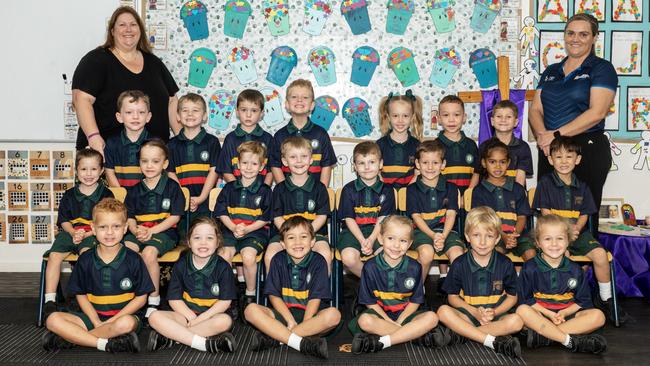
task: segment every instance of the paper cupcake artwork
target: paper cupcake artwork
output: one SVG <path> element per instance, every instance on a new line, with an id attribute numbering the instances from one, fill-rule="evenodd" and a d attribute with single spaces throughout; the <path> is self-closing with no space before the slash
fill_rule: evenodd
<path id="1" fill-rule="evenodd" d="M 501 0 L 475 0 L 475 4 L 471 18 L 470 27 L 475 31 L 481 33 L 487 33 L 494 21 L 501 11 Z"/>
<path id="2" fill-rule="evenodd" d="M 403 87 L 407 87 L 413 85 L 419 81 L 420 79 L 416 64 L 415 64 L 413 52 L 410 49 L 402 47 L 398 47 L 390 51 L 388 58 L 388 65 L 393 71 Z"/>
<path id="3" fill-rule="evenodd" d="M 350 81 L 355 84 L 361 86 L 368 86 L 379 63 L 379 54 L 376 49 L 369 46 L 362 46 L 355 50 L 352 56 L 353 60 Z"/>
<path id="4" fill-rule="evenodd" d="M 282 87 L 297 64 L 297 56 L 295 51 L 293 48 L 286 46 L 280 46 L 273 50 L 271 56 L 271 60 L 266 78 L 269 82 Z"/>
<path id="5" fill-rule="evenodd" d="M 315 99 L 315 107 L 311 114 L 310 119 L 311 121 L 327 130 L 328 130 L 337 116 L 339 111 L 339 105 L 335 98 L 328 95 L 324 95 L 319 97 Z"/>
<path id="6" fill-rule="evenodd" d="M 370 19 L 368 13 L 367 4 L 365 0 L 343 0 L 340 7 L 341 13 L 344 17 L 354 35 L 357 35 L 369 32 L 371 29 Z"/>
<path id="7" fill-rule="evenodd" d="M 436 51 L 434 57 L 434 62 L 432 72 L 430 78 L 431 83 L 441 88 L 446 88 L 453 78 L 455 74 L 460 67 L 461 61 L 459 53 L 452 47 L 450 48 L 443 48 Z"/>
<path id="8" fill-rule="evenodd" d="M 319 86 L 327 86 L 336 83 L 336 79 L 335 56 L 332 50 L 324 46 L 318 46 L 310 51 L 308 57 L 308 62 L 314 76 Z"/>
<path id="9" fill-rule="evenodd" d="M 285 118 L 283 113 L 282 100 L 280 93 L 276 90 L 270 87 L 265 87 L 259 90 L 265 96 L 264 113 L 262 121 L 267 127 L 271 127 L 279 124 L 284 122 Z"/>
<path id="10" fill-rule="evenodd" d="M 250 3 L 245 0 L 238 0 L 234 1 L 228 1 L 225 6 L 224 33 L 227 36 L 242 39 L 244 34 L 249 17 L 251 16 L 252 10 Z"/>
<path id="11" fill-rule="evenodd" d="M 288 34 L 290 30 L 289 9 L 288 0 L 265 0 L 263 7 L 264 15 L 271 35 L 276 36 L 280 36 Z"/>
<path id="12" fill-rule="evenodd" d="M 180 11 L 180 16 L 190 37 L 191 41 L 194 41 L 208 38 L 209 34 L 207 15 L 207 9 L 204 3 L 194 0 L 182 4 Z"/>
<path id="13" fill-rule="evenodd" d="M 407 27 L 412 16 L 415 11 L 415 0 L 388 0 L 387 5 L 388 11 L 386 25 L 386 32 L 399 35 L 403 35 L 406 31 Z"/>
<path id="14" fill-rule="evenodd" d="M 343 106 L 342 113 L 343 118 L 347 121 L 355 137 L 357 138 L 369 135 L 373 129 L 372 122 L 369 115 L 369 107 L 366 101 L 358 97 L 354 97 L 347 100 Z"/>
<path id="15" fill-rule="evenodd" d="M 469 65 L 477 79 L 481 88 L 488 88 L 497 85 L 498 81 L 498 75 L 497 71 L 496 58 L 493 52 L 486 48 L 474 50 L 470 55 Z"/>
<path id="16" fill-rule="evenodd" d="M 437 33 L 448 33 L 456 29 L 455 14 L 453 7 L 456 4 L 455 0 L 427 0 L 426 4 L 428 12 L 432 20 Z"/>
<path id="17" fill-rule="evenodd" d="M 225 90 L 218 90 L 210 97 L 208 105 L 209 113 L 208 125 L 218 131 L 223 131 L 227 129 L 230 123 L 230 120 L 234 111 L 236 102 L 234 95 Z"/>
<path id="18" fill-rule="evenodd" d="M 231 70 L 238 80 L 240 84 L 245 85 L 254 82 L 258 78 L 252 51 L 244 46 L 233 48 L 227 59 L 228 68 Z"/>
<path id="19" fill-rule="evenodd" d="M 213 70 L 216 66 L 216 56 L 214 52 L 207 48 L 199 48 L 192 52 L 190 59 L 188 82 L 191 85 L 200 88 L 205 88 L 207 85 Z"/>
<path id="20" fill-rule="evenodd" d="M 305 0 L 304 5 L 304 12 L 303 31 L 311 35 L 316 36 L 320 35 L 328 19 L 332 13 L 331 1 L 315 0 Z"/>

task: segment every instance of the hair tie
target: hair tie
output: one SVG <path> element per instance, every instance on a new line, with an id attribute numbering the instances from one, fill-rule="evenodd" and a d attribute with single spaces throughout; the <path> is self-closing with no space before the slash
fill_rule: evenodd
<path id="1" fill-rule="evenodd" d="M 411 100 L 411 101 L 415 101 L 416 99 L 416 98 L 413 94 L 411 89 L 409 89 L 405 92 L 405 96 Z"/>

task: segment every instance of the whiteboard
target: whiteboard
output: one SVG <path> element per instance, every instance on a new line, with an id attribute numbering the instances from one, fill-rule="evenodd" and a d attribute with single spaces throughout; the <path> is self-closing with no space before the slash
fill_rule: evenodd
<path id="1" fill-rule="evenodd" d="M 83 55 L 104 42 L 106 23 L 112 12 L 118 5 L 118 0 L 68 1 L 35 0 L 30 2 L 14 1 L 3 2 L 4 16 L 0 16 L 0 27 L 2 55 L 0 60 L 0 102 L 3 117 L 1 124 L 0 140 L 64 140 L 63 113 L 64 89 L 62 74 L 66 74 L 70 84 L 74 70 Z"/>

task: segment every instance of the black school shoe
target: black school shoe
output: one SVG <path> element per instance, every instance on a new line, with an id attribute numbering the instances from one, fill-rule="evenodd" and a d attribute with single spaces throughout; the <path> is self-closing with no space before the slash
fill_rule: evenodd
<path id="1" fill-rule="evenodd" d="M 147 351 L 152 352 L 162 349 L 170 348 L 174 345 L 174 341 L 162 335 L 156 331 L 152 329 L 149 334 L 148 338 L 147 347 Z"/>
<path id="2" fill-rule="evenodd" d="M 362 332 L 355 335 L 352 342 L 352 351 L 354 354 L 369 353 L 375 353 L 381 351 L 383 348 L 383 343 L 379 342 L 379 336 Z"/>
<path id="3" fill-rule="evenodd" d="M 441 323 L 436 327 L 441 330 L 440 331 L 441 333 L 450 335 L 449 336 L 449 340 L 447 344 L 447 345 L 451 346 L 465 344 L 468 342 L 468 339 L 453 331 Z"/>
<path id="4" fill-rule="evenodd" d="M 527 329 L 525 335 L 526 333 L 526 344 L 527 348 L 531 348 L 532 349 L 549 346 L 552 344 L 552 341 L 531 329 Z"/>
<path id="5" fill-rule="evenodd" d="M 69 349 L 74 347 L 73 344 L 65 340 L 61 337 L 54 333 L 46 330 L 41 337 L 41 344 L 45 351 L 57 351 L 61 349 Z"/>
<path id="6" fill-rule="evenodd" d="M 140 346 L 138 337 L 135 332 L 130 332 L 130 333 L 116 337 L 108 339 L 108 342 L 106 346 L 106 352 L 113 353 L 123 352 L 138 353 L 140 350 Z"/>
<path id="7" fill-rule="evenodd" d="M 521 358 L 521 349 L 519 340 L 517 338 L 510 336 L 499 336 L 495 338 L 493 343 L 494 349 L 497 353 L 500 353 L 510 357 Z"/>
<path id="8" fill-rule="evenodd" d="M 615 324 L 615 315 L 614 307 L 613 298 L 611 298 L 606 301 L 602 300 L 597 292 L 592 296 L 594 306 L 602 311 L 605 315 L 611 324 Z M 619 324 L 622 325 L 628 320 L 629 316 L 621 307 L 620 303 L 617 303 L 617 308 L 619 320 Z"/>
<path id="9" fill-rule="evenodd" d="M 256 330 L 254 334 L 253 334 L 250 346 L 250 350 L 255 351 L 255 352 L 260 351 L 271 348 L 275 348 L 280 346 L 280 342 Z"/>
<path id="10" fill-rule="evenodd" d="M 211 353 L 215 353 L 222 352 L 231 353 L 235 351 L 236 347 L 236 342 L 234 336 L 230 332 L 226 332 L 216 336 L 210 337 L 206 339 L 206 350 Z"/>
<path id="11" fill-rule="evenodd" d="M 420 346 L 432 348 L 443 347 L 449 344 L 451 340 L 451 332 L 448 328 L 437 326 L 436 327 L 422 336 L 412 341 L 413 344 Z"/>
<path id="12" fill-rule="evenodd" d="M 302 339 L 300 345 L 300 352 L 306 355 L 308 355 L 323 359 L 328 359 L 328 350 L 327 343 L 325 338 L 317 337 L 306 337 Z"/>
<path id="13" fill-rule="evenodd" d="M 242 295 L 239 299 L 239 305 L 238 310 L 239 314 L 242 314 L 241 319 L 240 319 L 243 324 L 248 325 L 248 323 L 243 315 L 246 307 L 252 303 L 256 303 L 256 297 L 254 296 Z"/>
<path id="14" fill-rule="evenodd" d="M 607 350 L 607 342 L 605 338 L 601 335 L 597 334 L 589 334 L 587 335 L 571 335 L 571 346 L 570 350 L 575 353 L 577 352 L 582 353 L 592 353 L 597 355 L 602 353 Z"/>

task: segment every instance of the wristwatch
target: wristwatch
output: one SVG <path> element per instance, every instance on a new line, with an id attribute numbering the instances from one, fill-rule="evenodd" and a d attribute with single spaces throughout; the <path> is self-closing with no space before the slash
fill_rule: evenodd
<path id="1" fill-rule="evenodd" d="M 553 134 L 554 138 L 558 138 L 562 136 L 559 130 L 560 129 L 556 130 L 555 130 Z"/>

